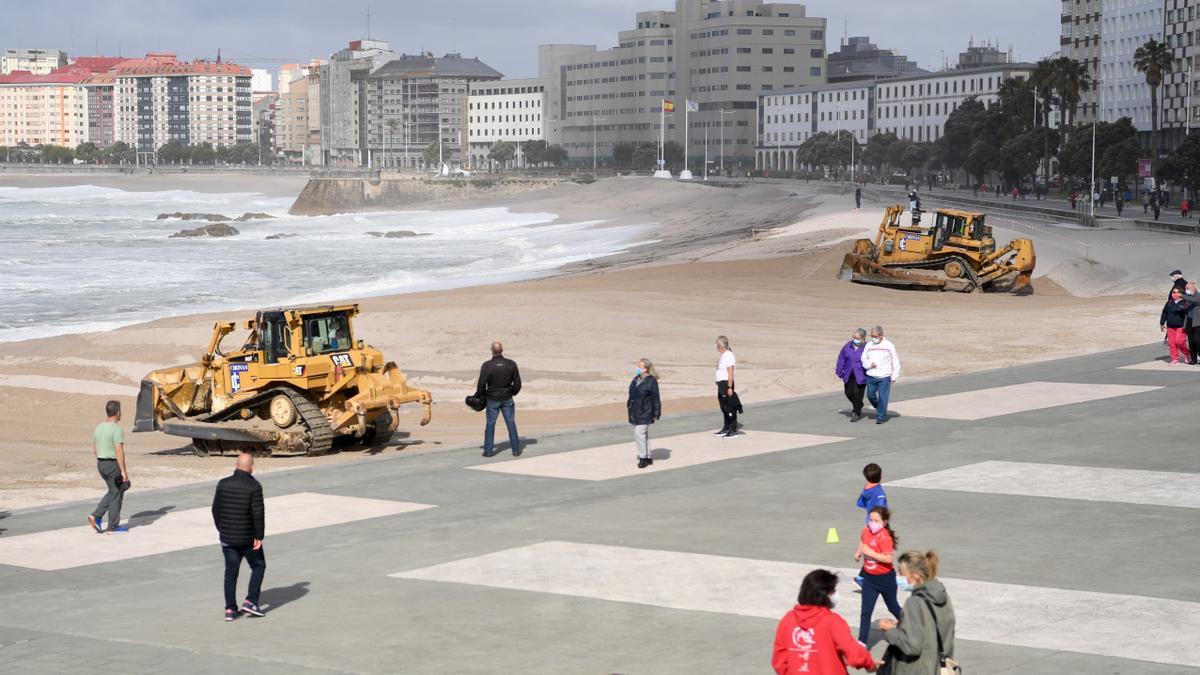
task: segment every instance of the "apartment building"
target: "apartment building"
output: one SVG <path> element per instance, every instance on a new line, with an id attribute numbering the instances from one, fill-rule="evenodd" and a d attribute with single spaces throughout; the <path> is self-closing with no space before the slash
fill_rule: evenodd
<path id="1" fill-rule="evenodd" d="M 930 72 L 921 68 L 907 57 L 891 49 L 881 49 L 866 36 L 855 36 L 846 38 L 841 44 L 838 51 L 829 53 L 827 59 L 827 81 L 833 83 L 860 80 L 882 79 L 906 75 L 914 75 Z"/>
<path id="2" fill-rule="evenodd" d="M 751 166 L 759 121 L 758 99 L 767 92 L 825 83 L 825 19 L 807 16 L 804 5 L 753 0 L 676 0 L 674 11 L 637 12 L 635 28 L 619 32 L 617 47 L 602 50 L 593 45 L 543 45 L 539 52 L 539 77 L 546 86 L 546 129 L 549 141 L 563 146 L 575 163 L 591 162 L 594 144 L 599 157 L 610 160 L 614 145 L 631 142 L 657 142 L 661 135 L 686 147 L 691 164 L 703 159 L 706 128 L 712 157 L 721 154 L 722 134 L 726 161 Z M 672 98 L 676 112 L 666 119 L 666 129 L 660 128 L 661 101 Z M 697 102 L 699 110 L 688 115 L 690 129 L 684 130 L 685 100 Z"/>
<path id="3" fill-rule="evenodd" d="M 233 63 L 196 60 L 192 62 L 179 61 L 174 54 L 151 53 L 142 58 L 123 61 L 111 70 L 115 113 L 115 139 L 136 147 L 143 152 L 150 152 L 171 141 L 189 145 L 208 143 L 215 147 L 253 141 L 253 128 L 249 69 Z"/>
<path id="4" fill-rule="evenodd" d="M 1007 79 L 1025 79 L 1031 75 L 1034 65 L 1026 63 L 1007 63 L 988 67 L 956 69 L 884 80 L 828 84 L 783 91 L 762 97 L 761 103 L 764 119 L 756 159 L 758 168 L 793 171 L 797 165 L 796 157 L 800 144 L 816 133 L 850 130 L 859 144 L 866 143 L 873 134 L 889 132 L 914 142 L 932 142 L 942 137 L 946 118 L 966 100 L 973 97 L 989 106 L 997 104 L 1000 85 Z"/>
<path id="5" fill-rule="evenodd" d="M 313 163 L 310 139 L 311 117 L 318 114 L 319 106 L 310 105 L 315 100 L 314 91 L 319 92 L 319 85 L 310 87 L 310 77 L 319 74 L 321 61 L 315 60 L 308 64 L 284 64 L 279 70 L 279 90 L 275 114 L 275 146 L 279 157 L 288 163 L 305 164 Z M 319 147 L 319 120 L 315 125 L 318 136 L 316 143 Z"/>
<path id="6" fill-rule="evenodd" d="M 1102 19 L 1102 4 L 1107 0 L 1062 0 L 1060 44 L 1060 53 L 1085 65 L 1092 80 L 1097 80 L 1101 77 L 1100 68 Z M 1088 124 L 1099 118 L 1099 102 L 1102 91 L 1094 86 L 1088 92 L 1082 92 L 1075 119 L 1077 124 Z M 1118 0 L 1125 3 L 1132 0 Z M 1165 0 L 1171 2 L 1183 0 Z"/>
<path id="7" fill-rule="evenodd" d="M 66 51 L 56 50 L 30 49 L 6 49 L 0 60 L 0 74 L 7 75 L 17 71 L 23 71 L 35 75 L 46 75 L 58 69 L 68 65 L 68 57 Z"/>
<path id="8" fill-rule="evenodd" d="M 350 41 L 346 48 L 332 54 L 328 63 L 321 65 L 318 73 L 321 164 L 345 166 L 367 166 L 370 160 L 366 137 L 367 124 L 367 76 L 392 58 L 398 57 L 386 41 L 369 39 Z"/>
<path id="9" fill-rule="evenodd" d="M 0 76 L 0 146 L 15 146 L 23 142 L 33 147 L 41 144 L 62 146 L 73 148 L 89 139 L 89 88 L 86 83 L 93 73 L 84 67 L 63 66 L 45 74 L 36 75 L 25 71 L 18 71 Z"/>
<path id="10" fill-rule="evenodd" d="M 1163 41 L 1164 0 L 1102 0 L 1100 58 L 1098 90 L 1099 104 L 1099 119 L 1106 121 L 1113 121 L 1122 117 L 1129 117 L 1140 131 L 1150 131 L 1152 127 L 1150 93 L 1143 74 L 1137 71 L 1133 64 L 1133 57 L 1136 50 L 1150 40 Z"/>
<path id="11" fill-rule="evenodd" d="M 540 79 L 516 79 L 482 83 L 473 88 L 467 99 L 467 121 L 468 165 L 477 169 L 494 166 L 487 156 L 497 141 L 503 141 L 517 145 L 517 154 L 512 165 L 519 167 L 525 166 L 523 155 L 520 151 L 521 144 L 536 140 L 545 140 L 543 113 L 545 106 L 545 88 Z"/>
<path id="12" fill-rule="evenodd" d="M 427 53 L 419 55 L 400 55 L 387 61 L 367 76 L 363 139 L 368 152 L 367 165 L 394 168 L 414 168 L 425 165 L 423 152 L 433 144 L 438 144 L 443 162 L 451 166 L 467 164 L 468 130 L 468 95 L 475 87 L 488 87 L 503 75 L 477 58 L 468 58 L 454 52 L 437 57 Z"/>
<path id="13" fill-rule="evenodd" d="M 1163 0 L 1164 13 L 1163 40 L 1175 53 L 1175 69 L 1165 76 L 1160 92 L 1160 129 L 1164 129 L 1159 138 L 1159 152 L 1178 146 L 1193 126 L 1200 125 L 1200 75 L 1196 71 L 1200 64 L 1200 3 L 1195 0 Z"/>

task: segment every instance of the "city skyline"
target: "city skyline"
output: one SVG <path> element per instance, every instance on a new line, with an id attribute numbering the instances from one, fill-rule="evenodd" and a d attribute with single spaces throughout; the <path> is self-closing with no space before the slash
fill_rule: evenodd
<path id="1" fill-rule="evenodd" d="M 220 0 L 205 4 L 202 12 L 192 5 L 169 3 L 148 6 L 133 0 L 118 0 L 99 9 L 83 5 L 66 24 L 47 6 L 12 7 L 6 10 L 7 21 L 0 29 L 0 47 L 62 49 L 72 57 L 97 54 L 135 57 L 154 50 L 175 53 L 185 59 L 218 57 L 252 67 L 276 71 L 280 64 L 327 57 L 350 40 L 368 36 L 368 10 L 371 36 L 389 41 L 395 50 L 411 53 L 427 50 L 439 55 L 454 51 L 483 59 L 510 79 L 537 76 L 537 45 L 551 43 L 595 44 L 602 48 L 613 46 L 615 32 L 631 27 L 636 11 L 674 8 L 674 0 L 576 0 L 569 3 L 523 2 L 498 3 L 475 0 L 452 0 L 435 5 L 398 6 L 358 0 L 333 6 L 314 2 L 244 4 Z M 805 3 L 808 15 L 828 19 L 827 47 L 835 51 L 843 35 L 869 37 L 881 47 L 898 51 L 929 70 L 939 68 L 945 60 L 953 64 L 969 42 L 994 41 L 1002 51 L 1012 47 L 1015 60 L 1035 61 L 1058 50 L 1059 7 L 1030 0 L 1005 6 L 968 7 L 923 0 L 903 4 L 875 2 L 849 17 L 834 0 L 816 0 Z M 958 37 L 908 41 L 910 35 L 919 34 L 920 22 L 959 26 Z"/>

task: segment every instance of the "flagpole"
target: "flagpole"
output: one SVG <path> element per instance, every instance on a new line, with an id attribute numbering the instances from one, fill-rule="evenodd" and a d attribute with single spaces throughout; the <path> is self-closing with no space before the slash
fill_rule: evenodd
<path id="1" fill-rule="evenodd" d="M 690 102 L 685 95 L 685 138 L 684 151 L 685 149 L 684 167 L 687 168 L 689 163 L 690 145 L 690 130 L 688 122 Z"/>
<path id="2" fill-rule="evenodd" d="M 665 169 L 665 156 L 664 152 L 665 132 L 665 97 L 661 100 L 660 111 L 660 142 L 659 153 L 660 169 Z"/>

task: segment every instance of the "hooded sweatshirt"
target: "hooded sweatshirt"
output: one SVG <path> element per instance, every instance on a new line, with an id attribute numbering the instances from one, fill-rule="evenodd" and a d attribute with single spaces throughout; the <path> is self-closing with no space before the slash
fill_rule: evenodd
<path id="1" fill-rule="evenodd" d="M 933 579 L 913 588 L 912 594 L 904 604 L 901 622 L 895 629 L 884 633 L 884 639 L 897 649 L 892 650 L 892 675 L 928 675 L 935 672 L 938 660 L 937 647 L 937 635 L 933 618 L 925 599 L 932 603 L 936 614 L 936 624 L 941 634 L 944 652 L 947 657 L 954 657 L 955 616 L 953 608 L 945 588 L 939 580 Z"/>
<path id="2" fill-rule="evenodd" d="M 878 378 L 889 378 L 894 381 L 899 379 L 901 368 L 900 360 L 893 344 L 887 338 L 882 338 L 877 345 L 872 339 L 868 341 L 862 350 L 861 361 L 867 376 Z M 875 367 L 870 367 L 873 362 Z"/>
<path id="3" fill-rule="evenodd" d="M 772 664 L 777 675 L 790 675 L 798 673 L 810 673 L 816 675 L 847 675 L 847 665 L 857 668 L 868 668 L 875 664 L 868 650 L 854 638 L 845 620 L 827 607 L 798 604 L 780 620 L 776 634 Z"/>

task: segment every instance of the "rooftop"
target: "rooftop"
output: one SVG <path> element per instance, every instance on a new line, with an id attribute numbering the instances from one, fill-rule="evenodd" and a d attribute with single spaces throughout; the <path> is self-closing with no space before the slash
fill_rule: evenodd
<path id="1" fill-rule="evenodd" d="M 24 70 L 16 70 L 7 75 L 0 75 L 0 85 L 64 84 L 74 84 L 83 82 L 93 75 L 92 71 L 87 68 L 71 65 L 54 69 L 49 74 L 36 75 Z"/>
<path id="2" fill-rule="evenodd" d="M 118 64 L 112 71 L 120 76 L 209 74 L 250 76 L 251 72 L 249 68 L 234 63 L 202 60 L 187 62 L 178 60 L 175 54 L 167 53 L 149 53 L 143 58 L 126 60 Z"/>
<path id="3" fill-rule="evenodd" d="M 429 53 L 418 55 L 403 54 L 389 61 L 371 73 L 370 78 L 439 76 L 448 77 L 469 77 L 496 79 L 503 78 L 502 74 L 476 58 L 464 58 L 458 53 L 448 53 L 441 57 L 435 57 Z"/>

